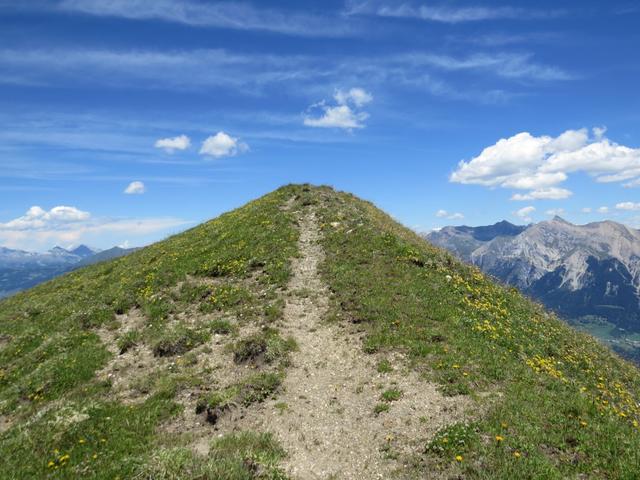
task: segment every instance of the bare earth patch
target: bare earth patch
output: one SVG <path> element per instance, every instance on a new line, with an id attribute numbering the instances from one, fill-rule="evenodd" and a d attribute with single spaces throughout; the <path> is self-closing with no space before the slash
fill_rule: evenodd
<path id="1" fill-rule="evenodd" d="M 273 432 L 289 455 L 284 464 L 291 477 L 299 479 L 347 479 L 388 478 L 403 471 L 403 458 L 424 448 L 426 440 L 438 429 L 446 424 L 463 420 L 464 407 L 470 402 L 465 397 L 443 397 L 434 385 L 421 380 L 415 372 L 404 369 L 400 360 L 392 372 L 381 374 L 376 369 L 377 357 L 365 354 L 358 346 L 361 341 L 345 328 L 325 323 L 324 318 L 328 308 L 329 293 L 317 272 L 324 254 L 319 242 L 320 232 L 314 212 L 309 209 L 300 219 L 299 258 L 293 259 L 291 280 L 288 287 L 290 292 L 311 291 L 313 295 L 291 295 L 286 302 L 281 334 L 295 337 L 300 350 L 292 355 L 292 365 L 287 371 L 281 394 L 274 400 L 269 400 L 257 408 L 247 411 L 242 419 L 225 418 L 220 423 L 220 430 L 253 430 Z M 380 396 L 389 388 L 401 391 L 400 398 L 385 403 Z M 388 405 L 388 410 L 377 414 L 373 411 L 380 403 Z"/>
<path id="2" fill-rule="evenodd" d="M 114 329 L 101 328 L 97 332 L 104 345 L 113 355 L 107 363 L 96 375 L 99 380 L 109 380 L 112 384 L 112 391 L 116 397 L 126 403 L 132 403 L 143 401 L 146 397 L 132 387 L 135 382 L 147 376 L 157 367 L 158 363 L 150 349 L 144 345 L 132 347 L 121 355 L 117 346 L 117 338 L 121 335 L 142 327 L 145 323 L 144 313 L 137 309 L 133 309 L 127 313 L 116 317 L 118 327 Z"/>
<path id="3" fill-rule="evenodd" d="M 4 415 L 0 415 L 0 434 L 4 433 L 4 432 L 9 430 L 13 425 L 14 421 L 8 416 Z"/>

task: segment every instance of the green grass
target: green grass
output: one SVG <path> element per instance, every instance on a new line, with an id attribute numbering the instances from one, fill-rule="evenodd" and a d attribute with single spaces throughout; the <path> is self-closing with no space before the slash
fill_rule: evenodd
<path id="1" fill-rule="evenodd" d="M 383 359 L 378 363 L 377 367 L 377 371 L 380 373 L 389 373 L 393 371 L 393 367 L 388 359 Z"/>
<path id="2" fill-rule="evenodd" d="M 214 392 L 205 396 L 200 399 L 196 408 L 197 414 L 207 410 L 217 410 L 220 414 L 231 408 L 236 408 L 240 406 L 248 407 L 255 403 L 261 402 L 275 393 L 280 386 L 282 381 L 282 374 L 270 372 L 264 372 L 247 377 L 240 382 L 232 385 L 220 391 Z"/>
<path id="3" fill-rule="evenodd" d="M 374 409 L 374 413 L 377 415 L 389 411 L 390 407 L 388 403 L 379 403 L 375 405 Z"/>
<path id="4" fill-rule="evenodd" d="M 127 351 L 136 346 L 139 341 L 141 336 L 139 331 L 135 330 L 132 330 L 125 333 L 118 338 L 116 343 L 120 354 L 126 353 Z"/>
<path id="5" fill-rule="evenodd" d="M 277 463 L 286 455 L 270 436 L 255 432 L 226 436 L 212 443 L 209 457 L 197 457 L 185 445 L 167 438 L 160 427 L 181 412 L 176 396 L 184 387 L 213 392 L 203 396 L 200 408 L 248 408 L 278 393 L 295 341 L 281 336 L 276 328 L 285 304 L 281 294 L 287 284 L 298 235 L 293 214 L 280 209 L 289 198 L 298 195 L 293 208 L 315 208 L 321 225 L 325 255 L 320 272 L 332 293 L 330 319 L 357 324 L 366 334 L 363 351 L 395 358 L 392 352 L 401 351 L 415 369 L 437 384 L 444 395 L 468 395 L 477 402 L 476 417 L 469 425 L 458 422 L 438 432 L 410 464 L 417 479 L 437 471 L 468 479 L 494 479 L 637 478 L 640 462 L 640 376 L 637 369 L 588 336 L 575 331 L 514 290 L 498 286 L 477 271 L 427 243 L 366 202 L 326 188 L 288 186 L 193 229 L 119 259 L 81 269 L 0 302 L 0 328 L 4 345 L 0 350 L 0 413 L 12 426 L 0 435 L 3 475 L 18 479 L 44 478 L 251 479 L 259 472 L 266 478 L 285 478 Z M 110 331 L 118 349 L 150 348 L 164 367 L 140 379 L 138 387 L 147 394 L 140 402 L 129 405 L 116 401 L 110 381 L 98 381 L 96 374 L 113 356 L 99 338 Z M 201 372 L 196 356 L 212 350 L 205 344 L 213 334 L 230 336 L 215 340 L 231 346 L 228 358 L 256 358 L 251 351 L 256 345 L 262 360 L 252 365 L 255 374 L 223 382 L 224 388 L 209 379 L 217 366 Z M 116 318 L 134 308 L 145 314 L 144 322 L 128 333 L 121 333 Z M 401 392 L 381 389 L 381 399 L 374 409 L 376 414 L 386 413 Z M 235 337 L 249 321 L 262 328 L 254 338 Z M 377 366 L 378 373 L 387 374 L 393 366 L 383 360 Z"/>
<path id="6" fill-rule="evenodd" d="M 279 335 L 278 331 L 272 328 L 267 328 L 261 332 L 240 340 L 231 346 L 235 363 L 241 364 L 248 363 L 258 364 L 263 362 L 269 364 L 279 361 L 283 367 L 287 364 L 288 354 L 297 349 L 297 345 L 293 337 L 283 338 Z"/>
<path id="7" fill-rule="evenodd" d="M 484 412 L 475 426 L 480 437 L 490 439 L 498 435 L 504 439 L 496 446 L 496 441 L 474 442 L 460 462 L 447 456 L 451 469 L 462 469 L 464 478 L 483 479 L 539 478 L 546 479 L 574 478 L 584 473 L 598 478 L 635 478 L 640 462 L 640 437 L 637 426 L 640 419 L 640 375 L 635 367 L 614 355 L 592 338 L 575 331 L 512 289 L 498 286 L 475 269 L 460 263 L 447 253 L 428 244 L 371 205 L 347 194 L 337 194 L 328 189 L 317 189 L 315 202 L 324 235 L 323 244 L 327 255 L 321 273 L 335 295 L 332 317 L 344 321 L 358 320 L 367 333 L 363 348 L 368 352 L 405 351 L 415 366 L 428 374 L 445 395 L 470 395 L 476 399 Z M 433 462 L 441 466 L 442 459 L 432 451 L 427 451 L 415 468 L 424 475 L 430 471 Z M 483 401 L 485 392 L 497 392 L 490 400 Z"/>
<path id="8" fill-rule="evenodd" d="M 229 434 L 212 442 L 210 453 L 206 459 L 197 456 L 187 448 L 165 448 L 153 453 L 151 460 L 140 473 L 140 478 L 158 480 L 179 480 L 186 479 L 217 480 L 222 479 L 245 480 L 254 480 L 258 478 L 268 480 L 285 480 L 286 476 L 277 463 L 284 457 L 285 453 L 277 444 L 270 435 L 245 432 L 241 434 Z"/>
<path id="9" fill-rule="evenodd" d="M 181 355 L 198 346 L 205 342 L 209 339 L 209 333 L 203 330 L 189 328 L 181 324 L 164 330 L 159 337 L 152 344 L 152 350 L 154 355 L 159 357 L 168 356 Z"/>
<path id="10" fill-rule="evenodd" d="M 398 390 L 399 389 L 391 388 L 393 389 L 388 389 L 383 392 L 380 397 L 380 399 L 386 402 L 391 402 L 399 400 L 402 396 L 402 391 Z"/>
<path id="11" fill-rule="evenodd" d="M 282 304 L 277 294 L 288 282 L 290 260 L 297 252 L 297 232 L 292 215 L 280 208 L 293 195 L 292 188 L 284 188 L 183 233 L 138 251 L 126 257 L 80 269 L 0 302 L 0 331 L 7 342 L 0 351 L 0 413 L 13 426 L 0 435 L 0 452 L 4 472 L 17 479 L 44 478 L 54 470 L 57 478 L 140 478 L 137 474 L 155 466 L 153 454 L 160 438 L 157 428 L 180 410 L 174 399 L 180 388 L 203 381 L 208 373 L 198 372 L 190 352 L 213 334 L 235 334 L 235 321 L 275 322 L 282 314 Z M 130 407 L 114 400 L 109 382 L 97 382 L 96 372 L 105 366 L 111 356 L 98 337 L 98 328 L 117 332 L 116 315 L 125 314 L 135 306 L 145 315 L 144 326 L 115 337 L 118 351 L 125 351 L 135 345 L 149 347 L 157 355 L 183 355 L 169 371 L 159 371 L 139 380 L 140 390 L 151 392 L 151 398 Z M 71 426 L 55 422 L 56 415 L 68 410 L 81 410 L 86 407 L 89 418 Z M 209 321 L 191 325 L 177 318 L 205 303 Z M 228 478 L 253 478 L 238 465 L 243 463 L 231 454 Z M 270 388 L 256 379 L 255 388 L 243 391 L 243 401 L 259 397 Z M 244 450 L 261 455 L 268 451 L 275 459 L 274 449 L 255 446 Z M 259 290 L 261 297 L 258 303 L 255 296 Z M 194 457 L 193 463 L 204 462 Z"/>

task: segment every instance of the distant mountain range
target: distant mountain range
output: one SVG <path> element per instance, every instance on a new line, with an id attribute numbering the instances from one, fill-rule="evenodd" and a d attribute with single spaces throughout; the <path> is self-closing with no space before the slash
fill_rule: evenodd
<path id="1" fill-rule="evenodd" d="M 598 222 L 580 226 L 572 224 L 556 216 L 552 220 L 526 226 L 519 226 L 503 221 L 490 226 L 476 227 L 448 227 L 424 235 L 430 242 L 449 250 L 462 259 L 475 265 L 506 283 L 517 287 L 567 319 L 576 319 L 593 316 L 603 319 L 626 331 L 640 332 L 640 231 L 612 221 Z"/>
<path id="2" fill-rule="evenodd" d="M 30 252 L 0 247 L 0 298 L 2 298 L 34 286 L 45 281 L 72 270 L 98 262 L 126 255 L 137 249 L 127 249 L 116 247 L 101 251 L 92 249 L 83 244 L 70 250 L 57 246 L 46 252 L 42 253 Z"/>

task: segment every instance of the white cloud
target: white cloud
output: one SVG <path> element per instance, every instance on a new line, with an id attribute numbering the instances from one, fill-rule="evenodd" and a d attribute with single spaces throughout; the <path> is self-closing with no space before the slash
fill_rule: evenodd
<path id="1" fill-rule="evenodd" d="M 0 223 L 0 244 L 11 248 L 32 249 L 59 244 L 93 243 L 91 239 L 99 241 L 103 241 L 105 236 L 114 234 L 132 236 L 141 236 L 163 231 L 187 224 L 184 220 L 173 218 L 116 219 L 110 218 L 94 218 L 90 213 L 71 206 L 57 206 L 47 211 L 38 206 L 33 206 L 23 215 L 4 223 Z"/>
<path id="2" fill-rule="evenodd" d="M 58 5 L 59 10 L 83 13 L 90 15 L 119 17 L 138 20 L 158 20 L 200 27 L 215 27 L 242 30 L 261 30 L 301 36 L 322 36 L 337 37 L 353 34 L 353 28 L 338 18 L 315 16 L 304 13 L 286 13 L 281 11 L 258 8 L 243 2 L 207 2 L 183 0 L 63 0 Z"/>
<path id="3" fill-rule="evenodd" d="M 601 213 L 605 214 L 609 212 L 609 207 L 605 206 L 602 206 L 597 209 L 598 213 Z"/>
<path id="4" fill-rule="evenodd" d="M 595 127 L 592 129 L 594 136 L 597 140 L 603 139 L 607 129 L 606 125 L 601 127 Z"/>
<path id="5" fill-rule="evenodd" d="M 321 116 L 306 116 L 303 121 L 304 125 L 311 127 L 326 128 L 339 128 L 348 130 L 364 128 L 364 121 L 369 118 L 369 114 L 359 109 L 373 100 L 373 96 L 361 88 L 353 88 L 347 91 L 337 90 L 333 97 L 338 105 L 328 105 L 325 101 L 312 105 L 309 109 L 310 112 L 320 110 Z"/>
<path id="6" fill-rule="evenodd" d="M 249 150 L 248 144 L 242 142 L 237 138 L 233 137 L 222 131 L 221 131 L 207 138 L 203 143 L 199 153 L 203 155 L 211 156 L 217 158 L 228 156 L 234 156 L 240 153 L 243 153 Z"/>
<path id="7" fill-rule="evenodd" d="M 267 95 L 286 90 L 294 97 L 325 90 L 328 84 L 337 85 L 365 80 L 372 85 L 400 87 L 415 95 L 430 95 L 483 104 L 505 103 L 517 94 L 499 85 L 486 85 L 481 88 L 465 76 L 451 75 L 446 79 L 437 76 L 436 70 L 450 71 L 451 67 L 459 68 L 463 66 L 473 75 L 496 76 L 509 79 L 540 80 L 569 76 L 555 67 L 535 63 L 530 57 L 521 54 L 493 52 L 483 56 L 448 57 L 429 54 L 419 51 L 397 54 L 356 56 L 340 53 L 331 57 L 319 54 L 284 54 L 240 53 L 219 49 L 161 50 L 113 50 L 78 47 L 70 48 L 51 48 L 0 49 L 0 63 L 6 74 L 0 76 L 0 84 L 6 81 L 7 75 L 20 80 L 26 85 L 74 87 L 81 85 L 116 87 L 144 85 L 148 88 L 176 91 L 210 91 L 214 89 L 231 89 L 245 96 L 248 92 Z"/>
<path id="8" fill-rule="evenodd" d="M 623 184 L 623 187 L 628 188 L 632 188 L 640 186 L 640 177 L 639 177 L 630 182 Z"/>
<path id="9" fill-rule="evenodd" d="M 640 203 L 628 202 L 623 202 L 616 204 L 615 208 L 619 210 L 634 211 L 640 211 Z"/>
<path id="10" fill-rule="evenodd" d="M 565 199 L 571 196 L 572 192 L 566 189 L 554 187 L 548 187 L 534 190 L 529 192 L 525 194 L 514 194 L 511 198 L 511 200 L 520 201 L 527 201 L 544 199 L 553 200 Z"/>
<path id="11" fill-rule="evenodd" d="M 533 206 L 528 206 L 520 209 L 515 212 L 514 211 L 514 215 L 520 218 L 524 221 L 527 222 L 531 222 L 532 220 L 533 219 L 529 216 L 537 209 Z"/>
<path id="12" fill-rule="evenodd" d="M 314 118 L 310 117 L 305 117 L 304 121 L 304 125 L 311 127 L 328 128 L 340 128 L 349 130 L 355 128 L 359 129 L 365 126 L 363 123 L 369 116 L 366 112 L 354 112 L 348 105 L 330 106 L 323 105 L 319 107 L 325 112 L 322 116 Z"/>
<path id="13" fill-rule="evenodd" d="M 585 129 L 567 131 L 557 137 L 545 136 L 536 137 L 528 132 L 522 132 L 508 138 L 504 138 L 483 150 L 478 156 L 467 161 L 461 161 L 450 177 L 450 181 L 465 184 L 475 184 L 491 187 L 530 190 L 527 194 L 514 194 L 513 200 L 557 199 L 567 198 L 572 192 L 557 186 L 569 178 L 569 174 L 580 172 L 590 175 L 598 182 L 619 182 L 632 179 L 640 180 L 640 148 L 636 149 L 615 143 L 604 137 L 605 127 L 599 127 L 593 130 L 593 136 Z"/>
<path id="14" fill-rule="evenodd" d="M 373 96 L 361 88 L 353 88 L 348 91 L 344 91 L 339 89 L 335 91 L 334 98 L 339 105 L 345 105 L 349 103 L 353 103 L 357 107 L 361 107 L 365 105 L 373 100 Z"/>
<path id="15" fill-rule="evenodd" d="M 550 209 L 546 211 L 545 210 L 545 215 L 552 216 L 561 216 L 565 214 L 566 213 L 564 209 L 562 208 L 556 208 L 554 209 Z"/>
<path id="16" fill-rule="evenodd" d="M 589 207 L 585 207 L 581 209 L 581 212 L 587 214 L 592 212 L 592 208 Z"/>
<path id="17" fill-rule="evenodd" d="M 435 214 L 436 217 L 441 218 L 445 218 L 451 220 L 465 219 L 464 218 L 464 214 L 458 212 L 454 213 L 449 212 L 443 209 L 439 209 Z"/>
<path id="18" fill-rule="evenodd" d="M 185 150 L 189 148 L 191 144 L 190 138 L 185 135 L 181 135 L 171 138 L 166 138 L 157 140 L 154 145 L 156 148 L 160 148 L 164 149 L 168 153 L 172 153 L 176 150 Z"/>
<path id="19" fill-rule="evenodd" d="M 393 2 L 374 0 L 352 0 L 349 5 L 348 15 L 374 15 L 383 17 L 412 18 L 429 21 L 454 24 L 458 23 L 505 19 L 530 19 L 554 17 L 560 15 L 561 11 L 544 11 L 524 9 L 505 6 L 497 7 L 467 7 L 420 5 L 413 2 Z"/>
<path id="20" fill-rule="evenodd" d="M 82 211 L 74 207 L 64 206 L 58 206 L 46 211 L 38 206 L 33 206 L 22 216 L 5 223 L 0 223 L 0 230 L 13 230 L 17 231 L 59 227 L 72 223 L 79 222 L 89 219 L 90 215 L 88 212 Z"/>
<path id="21" fill-rule="evenodd" d="M 463 57 L 454 57 L 447 55 L 443 55 L 427 53 L 419 53 L 407 54 L 402 57 L 414 64 L 434 67 L 446 71 L 459 71 L 472 70 L 488 72 L 498 76 L 510 79 L 524 79 L 540 81 L 555 81 L 570 80 L 572 76 L 560 68 L 537 63 L 532 60 L 533 56 L 529 54 L 505 52 L 496 52 L 492 53 L 478 53 Z"/>
<path id="22" fill-rule="evenodd" d="M 124 191 L 125 194 L 141 194 L 145 193 L 146 189 L 146 188 L 143 182 L 139 181 L 132 181 L 127 187 Z"/>

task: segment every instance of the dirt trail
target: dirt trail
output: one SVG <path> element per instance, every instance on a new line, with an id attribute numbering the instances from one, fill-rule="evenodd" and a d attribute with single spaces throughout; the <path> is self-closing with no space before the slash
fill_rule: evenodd
<path id="1" fill-rule="evenodd" d="M 273 432 L 288 454 L 284 467 L 294 479 L 358 479 L 389 478 L 402 471 L 402 458 L 424 449 L 424 441 L 442 426 L 453 421 L 461 421 L 466 399 L 443 397 L 433 385 L 421 380 L 416 373 L 405 369 L 401 358 L 392 359 L 394 371 L 384 374 L 378 373 L 376 365 L 380 357 L 365 354 L 360 347 L 362 342 L 348 327 L 325 323 L 324 318 L 328 310 L 329 293 L 318 272 L 318 266 L 325 254 L 319 242 L 321 234 L 315 214 L 310 206 L 300 213 L 299 257 L 292 260 L 292 275 L 288 287 L 290 294 L 286 302 L 281 334 L 295 337 L 300 349 L 292 355 L 292 365 L 287 370 L 282 393 L 275 399 L 247 412 L 242 420 L 233 422 L 232 429 L 253 429 Z M 373 409 L 382 402 L 380 396 L 388 387 L 402 391 L 401 399 L 389 403 L 389 411 L 376 415 Z"/>

